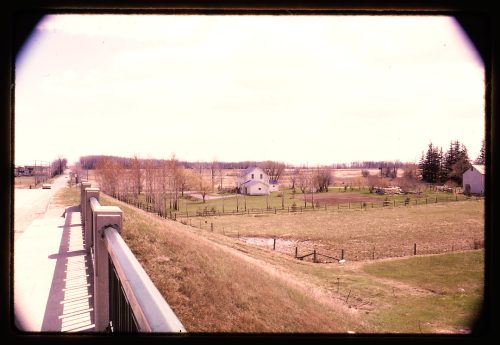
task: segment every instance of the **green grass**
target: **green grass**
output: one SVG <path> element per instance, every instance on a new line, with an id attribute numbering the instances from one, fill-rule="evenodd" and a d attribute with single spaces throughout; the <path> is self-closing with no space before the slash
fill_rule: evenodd
<path id="1" fill-rule="evenodd" d="M 297 187 L 295 194 L 290 188 L 277 192 L 273 192 L 268 196 L 256 196 L 229 194 L 221 194 L 224 196 L 232 195 L 232 197 L 221 199 L 204 201 L 193 197 L 185 196 L 179 198 L 179 206 L 177 210 L 170 208 L 168 200 L 166 212 L 193 215 L 200 214 L 204 212 L 228 213 L 241 212 L 252 210 L 290 210 L 294 205 L 299 209 L 306 206 L 311 209 L 312 203 L 301 200 L 302 194 Z M 407 198 L 409 197 L 410 205 L 432 203 L 438 202 L 462 200 L 466 198 L 462 195 L 455 196 L 449 193 L 426 190 L 419 195 L 379 195 L 375 193 L 370 193 L 368 188 L 360 189 L 346 190 L 350 195 L 357 194 L 364 196 L 369 196 L 379 201 L 373 201 L 374 207 L 381 207 L 384 200 L 389 200 L 392 207 L 395 201 L 397 206 L 402 206 Z M 338 195 L 344 193 L 344 189 L 331 187 L 327 193 L 317 193 L 323 197 L 330 195 Z M 145 205 L 145 197 L 142 193 L 138 200 Z M 351 204 L 355 208 L 360 208 L 361 202 Z M 341 204 L 347 207 L 348 202 L 346 201 Z M 367 207 L 371 206 L 372 202 L 367 202 Z M 283 201 L 279 194 L 284 193 Z M 323 201 L 320 201 L 321 207 L 325 205 Z M 331 203 L 328 207 L 335 208 Z M 307 194 L 308 201 L 311 194 Z M 210 193 L 210 195 L 219 195 L 214 193 Z"/>
<path id="2" fill-rule="evenodd" d="M 483 281 L 483 270 L 477 270 L 484 265 L 484 255 L 483 251 L 475 251 L 466 253 L 454 253 L 446 255 L 416 257 L 409 259 L 404 259 L 393 262 L 383 262 L 366 266 L 364 271 L 370 274 L 399 280 L 439 294 L 452 293 L 459 291 L 461 289 L 473 289 L 482 288 L 482 284 L 478 287 L 477 282 Z"/>
<path id="3" fill-rule="evenodd" d="M 185 196 L 179 199 L 179 209 L 177 210 L 167 208 L 167 212 L 171 211 L 173 212 L 186 213 L 193 215 L 199 212 L 214 210 L 223 213 L 230 213 L 238 211 L 241 212 L 250 209 L 265 209 L 268 207 L 272 209 L 281 209 L 283 204 L 285 209 L 292 207 L 295 203 L 298 207 L 305 205 L 302 200 L 294 198 L 294 195 L 290 189 L 284 191 L 285 195 L 282 204 L 282 199 L 278 194 L 282 192 L 273 192 L 268 196 L 261 196 L 237 195 L 233 194 L 233 196 L 228 198 L 213 200 L 207 200 L 204 202 L 200 199 Z M 139 197 L 140 202 L 145 203 L 145 197 L 142 193 Z M 223 194 L 223 196 L 227 196 L 231 194 Z M 308 202 L 308 206 L 312 205 Z"/>
<path id="4" fill-rule="evenodd" d="M 396 280 L 430 292 L 427 296 L 409 296 L 395 299 L 393 305 L 375 313 L 371 317 L 377 328 L 395 332 L 411 333 L 415 332 L 429 333 L 443 331 L 452 331 L 469 330 L 476 316 L 483 300 L 484 272 L 484 250 L 425 257 L 418 257 L 387 262 L 382 262 L 366 265 L 363 271 L 374 276 Z"/>

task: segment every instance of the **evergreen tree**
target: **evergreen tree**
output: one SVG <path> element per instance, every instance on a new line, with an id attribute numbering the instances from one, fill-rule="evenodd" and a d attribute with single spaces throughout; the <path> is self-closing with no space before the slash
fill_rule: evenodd
<path id="1" fill-rule="evenodd" d="M 458 141 L 453 142 L 453 140 L 450 144 L 449 150 L 447 152 L 445 156 L 445 165 L 444 167 L 446 172 L 447 178 L 448 180 L 452 174 L 453 166 L 458 160 L 459 145 Z"/>
<path id="2" fill-rule="evenodd" d="M 440 169 L 441 163 L 438 149 L 430 143 L 425 157 L 421 162 L 422 178 L 425 182 L 434 183 L 438 182 L 439 177 L 440 173 Z"/>
<path id="3" fill-rule="evenodd" d="M 462 183 L 462 176 L 465 171 L 470 168 L 471 165 L 469 159 L 467 149 L 464 144 L 460 144 L 458 140 L 451 145 L 450 150 L 447 155 L 446 164 L 447 175 L 448 179 L 453 181 L 459 185 L 463 184 Z"/>
<path id="4" fill-rule="evenodd" d="M 438 181 L 441 183 L 443 183 L 447 181 L 446 161 L 445 156 L 445 155 L 442 148 L 440 148 L 438 156 L 439 164 L 438 177 Z"/>
<path id="5" fill-rule="evenodd" d="M 485 163 L 485 140 L 483 139 L 479 155 L 475 161 L 475 165 L 476 164 L 484 165 Z"/>

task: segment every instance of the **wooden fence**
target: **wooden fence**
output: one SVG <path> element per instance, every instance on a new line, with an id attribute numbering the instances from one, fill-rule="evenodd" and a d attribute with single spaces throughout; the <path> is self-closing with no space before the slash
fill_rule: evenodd
<path id="1" fill-rule="evenodd" d="M 317 206 L 298 206 L 258 208 L 250 208 L 234 210 L 203 209 L 191 212 L 187 211 L 183 212 L 181 211 L 163 210 L 158 208 L 152 203 L 143 202 L 131 197 L 113 194 L 111 196 L 121 201 L 146 211 L 157 214 L 161 217 L 176 220 L 179 218 L 202 217 L 242 215 L 254 215 L 295 213 L 322 211 L 329 211 L 362 210 L 378 208 L 382 209 L 385 208 L 430 204 L 448 202 L 471 200 L 479 200 L 481 197 L 475 197 L 462 195 L 433 197 L 427 198 L 407 198 L 403 200 L 386 200 L 367 202 L 361 202 L 315 205 Z"/>

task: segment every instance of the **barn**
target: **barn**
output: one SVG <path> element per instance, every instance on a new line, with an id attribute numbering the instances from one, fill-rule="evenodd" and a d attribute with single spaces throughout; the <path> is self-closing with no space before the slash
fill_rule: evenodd
<path id="1" fill-rule="evenodd" d="M 464 172 L 463 177 L 463 188 L 464 194 L 477 194 L 481 195 L 484 194 L 484 187 L 485 165 L 472 165 L 471 168 Z"/>

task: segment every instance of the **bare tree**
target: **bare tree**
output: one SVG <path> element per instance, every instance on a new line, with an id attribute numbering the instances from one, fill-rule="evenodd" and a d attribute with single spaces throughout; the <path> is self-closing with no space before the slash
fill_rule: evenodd
<path id="1" fill-rule="evenodd" d="M 210 182 L 209 180 L 208 182 L 206 177 L 203 173 L 203 169 L 199 168 L 198 167 L 195 174 L 197 182 L 198 187 L 198 191 L 201 195 L 204 203 L 206 202 L 205 197 L 206 199 L 206 195 L 210 192 L 211 188 Z"/>
<path id="2" fill-rule="evenodd" d="M 112 195 L 116 195 L 118 185 L 117 181 L 120 179 L 119 175 L 121 170 L 118 164 L 115 160 L 108 158 L 100 158 L 96 164 L 96 171 L 97 175 L 98 183 L 100 187 L 103 192 Z"/>
<path id="3" fill-rule="evenodd" d="M 220 165 L 218 161 L 217 163 L 217 160 L 213 160 L 210 165 L 210 169 L 211 185 L 211 192 L 213 193 L 215 190 L 215 182 L 217 175 L 217 170 L 218 170 Z"/>
<path id="4" fill-rule="evenodd" d="M 223 165 L 219 163 L 216 168 L 216 176 L 219 182 L 219 186 L 218 187 L 219 191 L 223 192 L 223 186 L 224 172 Z"/>
<path id="5" fill-rule="evenodd" d="M 134 194 L 136 199 L 138 198 L 142 191 L 142 185 L 143 177 L 141 167 L 141 163 L 137 155 L 133 155 L 135 156 L 132 158 L 131 167 L 132 179 Z"/>
<path id="6" fill-rule="evenodd" d="M 302 169 L 299 174 L 297 178 L 297 184 L 304 197 L 304 207 L 308 206 L 307 205 L 306 194 L 311 185 L 311 175 L 307 169 Z"/>
<path id="7" fill-rule="evenodd" d="M 291 187 L 294 192 L 295 192 L 296 184 L 300 174 L 300 170 L 299 168 L 295 168 L 291 171 L 290 175 Z"/>
<path id="8" fill-rule="evenodd" d="M 331 167 L 324 166 L 326 167 L 317 167 L 314 178 L 315 180 L 315 185 L 316 185 L 319 192 L 328 192 L 328 188 L 332 181 Z"/>
<path id="9" fill-rule="evenodd" d="M 269 176 L 269 180 L 272 181 L 280 181 L 281 178 L 285 170 L 286 166 L 284 163 L 280 162 L 271 161 L 267 161 L 262 164 L 262 168 L 267 175 Z"/>
<path id="10" fill-rule="evenodd" d="M 155 169 L 156 167 L 154 163 L 151 159 L 147 159 L 149 160 L 144 161 L 144 173 L 145 193 L 145 197 L 146 203 L 153 203 L 154 199 L 153 192 L 154 194 L 154 190 L 153 188 L 155 184 Z"/>

